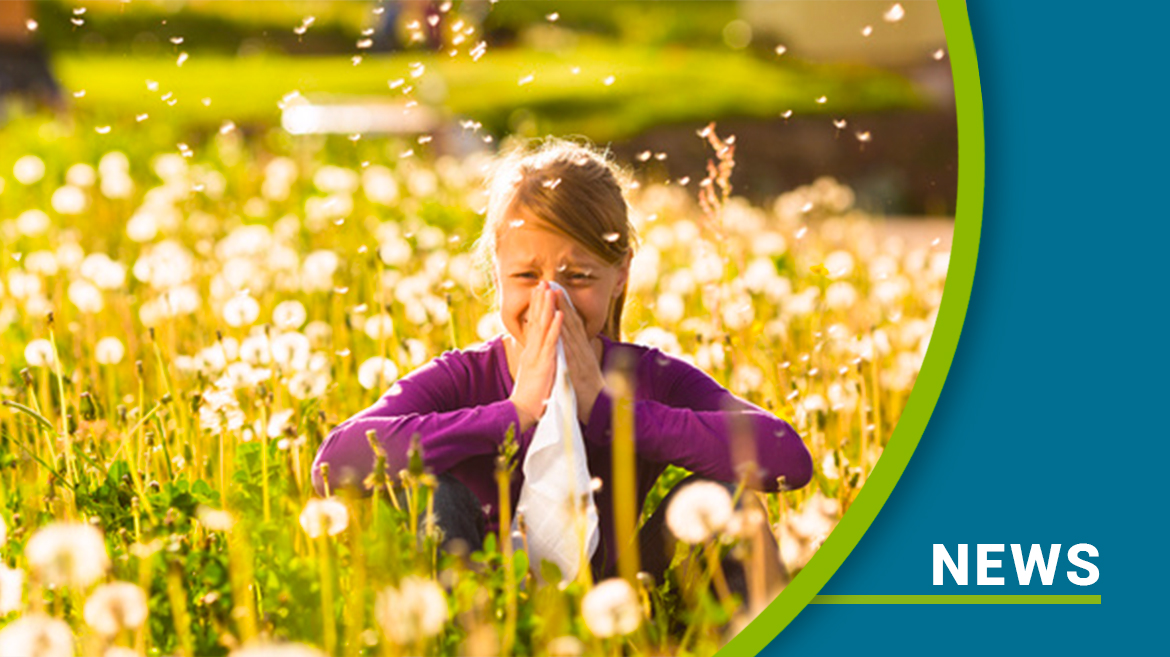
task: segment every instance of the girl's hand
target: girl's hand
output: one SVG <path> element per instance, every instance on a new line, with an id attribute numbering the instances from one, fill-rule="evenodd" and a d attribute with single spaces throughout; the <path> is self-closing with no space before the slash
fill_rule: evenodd
<path id="1" fill-rule="evenodd" d="M 520 422 L 520 432 L 527 431 L 543 414 L 546 400 L 550 397 L 556 373 L 556 346 L 563 322 L 564 313 L 557 311 L 548 284 L 542 281 L 532 290 L 524 332 L 524 345 L 520 355 L 513 390 L 509 398 L 515 405 Z"/>
<path id="2" fill-rule="evenodd" d="M 555 293 L 557 309 L 565 319 L 563 325 L 564 348 L 570 379 L 576 392 L 578 417 L 582 423 L 587 423 L 596 399 L 604 387 L 605 383 L 595 345 L 600 343 L 600 337 L 587 335 L 583 320 L 579 314 L 569 306 L 569 302 L 561 291 Z"/>

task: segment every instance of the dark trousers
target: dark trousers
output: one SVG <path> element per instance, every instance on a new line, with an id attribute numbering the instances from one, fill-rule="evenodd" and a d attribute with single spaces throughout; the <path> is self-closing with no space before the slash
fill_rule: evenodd
<path id="1" fill-rule="evenodd" d="M 484 515 L 478 499 L 466 486 L 448 473 L 438 476 L 438 486 L 434 494 L 435 525 L 443 532 L 445 550 L 474 552 L 482 549 L 486 532 Z M 690 475 L 673 487 L 639 530 L 638 536 L 642 570 L 653 576 L 656 583 L 661 584 L 675 552 L 676 540 L 665 523 L 666 511 L 677 492 L 690 483 L 705 479 L 698 475 Z M 729 589 L 746 600 L 747 587 L 743 565 L 737 559 L 725 558 L 721 562 Z M 779 557 L 779 549 L 771 530 L 765 533 L 767 558 L 783 572 Z M 603 560 L 595 557 L 592 564 L 593 579 L 598 580 L 615 575 L 606 571 Z M 735 485 L 716 481 L 734 494 Z"/>

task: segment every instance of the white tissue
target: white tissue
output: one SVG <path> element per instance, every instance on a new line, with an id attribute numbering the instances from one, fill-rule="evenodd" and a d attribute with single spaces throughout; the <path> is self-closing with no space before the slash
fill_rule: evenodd
<path id="1" fill-rule="evenodd" d="M 517 508 L 518 514 L 522 514 L 526 527 L 528 555 L 532 570 L 539 576 L 541 562 L 546 559 L 558 566 L 565 582 L 575 579 L 581 565 L 581 534 L 583 530 L 586 560 L 591 558 L 600 542 L 599 519 L 591 488 L 591 477 L 587 464 L 583 439 L 577 417 L 577 404 L 564 353 L 562 332 L 556 347 L 557 368 L 551 396 L 538 423 L 522 467 L 525 477 Z M 572 304 L 564 288 L 550 281 L 550 289 L 561 290 L 572 311 Z M 519 548 L 518 518 L 513 521 L 513 535 Z M 574 521 L 580 516 L 583 526 Z M 578 513 L 573 513 L 575 499 Z"/>

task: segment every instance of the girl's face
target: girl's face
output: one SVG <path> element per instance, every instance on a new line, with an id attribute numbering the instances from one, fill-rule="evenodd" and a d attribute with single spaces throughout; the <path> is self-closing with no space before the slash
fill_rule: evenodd
<path id="1" fill-rule="evenodd" d="M 523 345 L 528 319 L 528 309 L 533 289 L 540 281 L 554 281 L 563 286 L 585 326 L 587 335 L 591 338 L 601 333 L 607 321 L 611 303 L 621 292 L 628 276 L 629 257 L 619 266 L 611 265 L 575 241 L 557 232 L 524 210 L 506 218 L 505 227 L 497 243 L 497 267 L 498 287 L 501 297 L 501 316 L 507 331 Z"/>

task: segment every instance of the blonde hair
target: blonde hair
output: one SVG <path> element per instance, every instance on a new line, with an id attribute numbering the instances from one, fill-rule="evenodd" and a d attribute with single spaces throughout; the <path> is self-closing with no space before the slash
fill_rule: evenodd
<path id="1" fill-rule="evenodd" d="M 588 145 L 562 139 L 549 138 L 535 148 L 520 148 L 500 157 L 488 178 L 489 197 L 484 228 L 474 247 L 475 257 L 494 287 L 496 256 L 499 240 L 509 218 L 524 210 L 534 216 L 554 230 L 575 241 L 612 266 L 620 266 L 635 250 L 637 239 L 623 191 L 624 173 L 603 153 Z M 621 341 L 621 322 L 629 277 L 618 295 L 613 301 L 602 333 L 614 341 Z"/>

